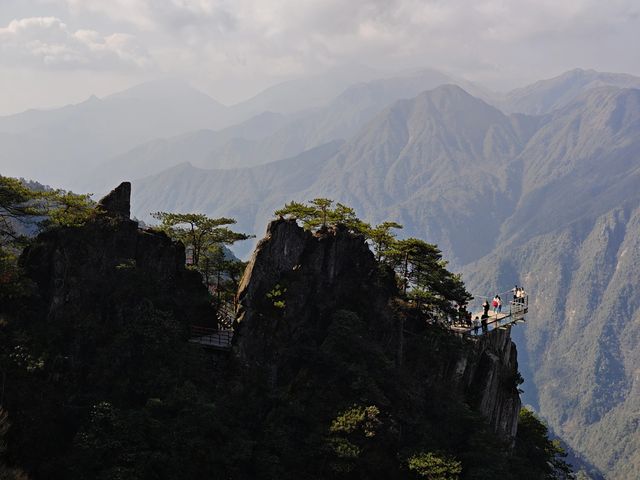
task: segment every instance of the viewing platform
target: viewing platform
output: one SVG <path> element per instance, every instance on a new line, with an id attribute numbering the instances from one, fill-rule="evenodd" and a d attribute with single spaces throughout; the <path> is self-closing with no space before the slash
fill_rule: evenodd
<path id="1" fill-rule="evenodd" d="M 484 310 L 477 311 L 472 313 L 473 322 L 477 316 L 480 320 L 480 326 L 470 326 L 459 321 L 452 323 L 449 327 L 453 332 L 471 336 L 481 336 L 494 330 L 499 329 L 505 329 L 509 326 L 525 322 L 528 311 L 529 295 L 525 293 L 522 297 L 511 300 L 508 304 L 508 310 L 503 309 L 499 312 L 490 309 L 484 323 L 482 320 Z"/>

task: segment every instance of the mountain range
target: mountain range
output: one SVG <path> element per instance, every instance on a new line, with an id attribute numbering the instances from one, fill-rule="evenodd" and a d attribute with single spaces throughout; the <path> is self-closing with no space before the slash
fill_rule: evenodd
<path id="1" fill-rule="evenodd" d="M 527 377 L 525 400 L 537 407 L 568 445 L 610 478 L 628 478 L 640 468 L 638 436 L 639 386 L 637 377 L 640 306 L 638 301 L 640 186 L 640 90 L 605 86 L 585 91 L 563 107 L 542 115 L 507 114 L 455 86 L 447 85 L 392 103 L 346 141 L 330 143 L 286 160 L 249 168 L 206 170 L 186 164 L 134 183 L 134 209 L 142 215 L 151 209 L 206 212 L 213 215 L 231 214 L 239 219 L 239 227 L 254 234 L 284 202 L 326 196 L 353 206 L 368 221 L 379 222 L 389 218 L 404 224 L 402 235 L 418 235 L 438 244 L 457 268 L 463 271 L 471 292 L 487 296 L 521 281 L 533 294 L 530 322 L 519 334 Z"/>
<path id="2" fill-rule="evenodd" d="M 640 384 L 637 347 L 640 336 L 640 228 L 640 78 L 578 69 L 501 95 L 430 69 L 346 84 L 337 81 L 321 88 L 310 82 L 308 103 L 280 102 L 290 87 L 293 99 L 300 99 L 301 84 L 286 84 L 252 100 L 254 107 L 209 105 L 205 116 L 155 119 L 161 127 L 136 124 L 133 113 L 112 131 L 104 126 L 116 120 L 92 110 L 104 123 L 77 116 L 90 106 L 82 104 L 55 111 L 0 118 L 0 142 L 5 148 L 0 164 L 3 173 L 39 177 L 35 173 L 48 171 L 69 179 L 68 167 L 78 176 L 91 168 L 93 191 L 107 190 L 123 178 L 134 180 L 132 213 L 147 221 L 151 211 L 199 212 L 238 219 L 237 229 L 258 235 L 275 210 L 291 200 L 305 201 L 321 195 L 351 205 L 366 221 L 396 220 L 404 225 L 401 236 L 417 236 L 438 244 L 474 294 L 488 296 L 522 282 L 531 294 L 532 306 L 527 326 L 515 331 L 525 378 L 525 401 L 533 405 L 572 450 L 608 478 L 627 479 L 640 469 Z M 85 102 L 109 105 L 123 96 Z M 235 253 L 245 257 L 253 246 L 248 242 Z M 79 138 L 78 122 L 83 122 L 85 138 Z M 87 159 L 79 153 L 92 152 L 101 152 Z M 134 89 L 127 95 L 147 95 Z"/>

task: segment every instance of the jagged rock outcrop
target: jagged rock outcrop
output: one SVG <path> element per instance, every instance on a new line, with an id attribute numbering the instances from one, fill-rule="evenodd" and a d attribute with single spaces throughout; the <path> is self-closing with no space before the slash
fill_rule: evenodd
<path id="1" fill-rule="evenodd" d="M 99 205 L 102 209 L 105 215 L 116 218 L 125 219 L 130 219 L 130 206 L 131 186 L 131 182 L 123 182 L 103 198 L 99 201 Z"/>
<path id="2" fill-rule="evenodd" d="M 294 220 L 275 220 L 268 225 L 266 237 L 258 244 L 241 282 L 238 295 L 240 307 L 236 340 L 236 349 L 243 360 L 261 363 L 268 363 L 278 356 L 278 347 L 284 344 L 310 339 L 316 343 L 321 343 L 326 333 L 331 313 L 344 308 L 352 310 L 363 306 L 363 292 L 373 292 L 365 298 L 369 303 L 365 308 L 380 312 L 376 319 L 386 319 L 391 316 L 388 304 L 389 294 L 393 289 L 393 277 L 379 268 L 363 237 L 352 234 L 340 227 L 316 234 L 304 230 L 298 226 Z M 265 322 L 266 317 L 275 318 L 276 322 Z M 273 304 L 279 301 L 285 302 L 279 306 Z"/>
<path id="3" fill-rule="evenodd" d="M 186 269 L 184 247 L 161 232 L 141 229 L 124 214 L 129 210 L 127 186 L 115 190 L 92 219 L 81 226 L 54 227 L 38 235 L 19 258 L 25 274 L 23 296 L 9 305 L 10 319 L 2 332 L 5 351 L 18 352 L 18 361 L 4 361 L 3 370 L 12 389 L 5 394 L 3 407 L 12 412 L 14 437 L 8 455 L 15 462 L 25 466 L 31 478 L 47 479 L 96 478 L 95 468 L 103 468 L 106 457 L 101 457 L 89 473 L 76 471 L 79 445 L 88 437 L 99 438 L 88 450 L 89 454 L 105 445 L 113 445 L 112 437 L 101 437 L 102 430 L 93 430 L 96 412 L 109 411 L 108 427 L 117 430 L 126 424 L 126 444 L 132 437 L 143 438 L 146 430 L 137 419 L 150 418 L 145 407 L 151 400 L 159 404 L 185 385 L 194 385 L 202 379 L 215 378 L 214 366 L 204 361 L 196 348 L 188 342 L 192 325 L 216 321 L 207 290 L 197 272 Z M 131 447 L 125 455 L 145 449 L 141 446 Z M 163 430 L 172 431 L 176 422 L 163 425 Z M 118 462 L 118 455 L 109 453 L 109 461 Z M 37 375 L 24 374 L 35 368 Z M 187 478 L 199 478 L 194 473 Z"/>
<path id="4" fill-rule="evenodd" d="M 137 223 L 129 219 L 130 184 L 126 181 L 100 201 L 101 215 L 81 227 L 53 229 L 40 234 L 22 254 L 20 261 L 27 274 L 36 284 L 40 299 L 46 304 L 47 320 L 53 322 L 67 318 L 71 309 L 75 313 L 86 310 L 88 314 L 101 316 L 118 309 L 118 305 L 113 305 L 109 298 L 116 287 L 124 287 L 121 277 L 127 272 L 133 274 L 140 284 L 131 287 L 140 287 L 140 293 L 153 286 L 155 296 L 163 304 L 159 307 L 175 311 L 185 323 L 195 322 L 202 323 L 202 319 L 215 317 L 208 309 L 206 291 L 197 273 L 185 269 L 185 254 L 183 245 L 173 241 L 163 232 L 139 229 Z"/>
<path id="5" fill-rule="evenodd" d="M 477 340 L 467 355 L 462 355 L 456 363 L 454 371 L 456 375 L 451 375 L 449 379 L 452 383 L 457 385 L 469 398 L 469 402 L 488 419 L 493 430 L 505 438 L 515 438 L 517 431 L 517 421 L 521 403 L 516 381 L 518 376 L 517 349 L 510 337 L 510 326 L 504 330 L 494 329 L 486 335 Z"/>
<path id="6" fill-rule="evenodd" d="M 234 350 L 244 363 L 259 365 L 292 379 L 292 367 L 282 358 L 292 345 L 305 345 L 312 349 L 326 341 L 329 328 L 337 311 L 346 310 L 353 312 L 367 323 L 368 332 L 392 358 L 404 350 L 410 359 L 401 367 L 414 377 L 419 376 L 428 388 L 443 388 L 460 397 L 487 418 L 493 431 L 505 439 L 512 440 L 516 435 L 518 414 L 521 405 L 517 385 L 518 374 L 516 349 L 510 337 L 510 330 L 497 330 L 479 339 L 463 338 L 443 333 L 440 327 L 423 325 L 421 329 L 433 328 L 435 333 L 429 337 L 429 365 L 425 367 L 424 357 L 415 356 L 416 347 L 399 348 L 400 342 L 415 342 L 416 331 L 409 338 L 402 333 L 402 316 L 394 300 L 397 293 L 392 272 L 377 263 L 363 238 L 340 228 L 315 234 L 302 229 L 292 220 L 280 220 L 270 223 L 266 236 L 258 245 L 243 278 L 239 292 L 240 309 Z"/>

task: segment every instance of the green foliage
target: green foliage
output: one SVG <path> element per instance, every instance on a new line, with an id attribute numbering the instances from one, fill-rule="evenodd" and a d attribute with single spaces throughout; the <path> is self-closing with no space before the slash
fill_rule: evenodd
<path id="1" fill-rule="evenodd" d="M 287 289 L 283 287 L 279 284 L 275 284 L 277 285 L 265 295 L 272 303 L 274 308 L 279 309 L 284 309 L 286 305 L 286 301 L 285 301 L 284 297 L 287 291 Z"/>
<path id="2" fill-rule="evenodd" d="M 37 188 L 20 180 L 0 175 L 0 314 L 3 306 L 16 299 L 27 294 L 30 288 L 17 264 L 18 255 L 24 246 L 28 244 L 28 236 L 32 236 L 41 229 L 59 226 L 80 226 L 96 216 L 98 211 L 88 195 L 77 195 L 67 191 Z"/>
<path id="3" fill-rule="evenodd" d="M 184 214 L 162 212 L 152 213 L 153 217 L 161 221 L 159 228 L 170 236 L 174 240 L 182 242 L 191 256 L 192 265 L 203 275 L 204 280 L 207 285 L 215 285 L 220 301 L 223 297 L 233 297 L 246 263 L 241 262 L 234 258 L 229 258 L 224 248 L 225 245 L 231 245 L 235 242 L 251 238 L 253 236 L 231 230 L 228 226 L 237 223 L 234 219 L 225 217 L 211 218 L 205 215 L 192 213 Z"/>
<path id="4" fill-rule="evenodd" d="M 365 407 L 359 406 L 354 406 L 339 415 L 331 424 L 330 431 L 332 433 L 350 434 L 357 430 L 361 430 L 365 437 L 373 437 L 380 423 L 379 419 L 380 411 L 377 406 L 369 406 Z"/>
<path id="5" fill-rule="evenodd" d="M 306 230 L 315 230 L 340 225 L 344 226 L 350 231 L 356 233 L 365 234 L 371 226 L 357 218 L 354 209 L 337 202 L 335 208 L 331 208 L 334 201 L 324 198 L 316 198 L 305 204 L 293 201 L 287 204 L 281 209 L 274 212 L 276 216 L 298 220 Z"/>
<path id="6" fill-rule="evenodd" d="M 243 262 L 237 259 L 225 248 L 223 244 L 214 244 L 203 251 L 199 262 L 198 269 L 204 278 L 205 284 L 215 287 L 216 294 L 218 301 L 233 301 L 239 285 L 240 280 L 248 262 Z"/>
<path id="7" fill-rule="evenodd" d="M 5 242 L 7 238 L 16 239 L 18 235 L 16 231 L 15 221 L 21 221 L 23 218 L 36 216 L 38 212 L 32 203 L 37 194 L 28 189 L 23 183 L 16 179 L 8 177 L 0 176 L 0 238 Z"/>
<path id="8" fill-rule="evenodd" d="M 375 256 L 377 261 L 381 261 L 386 258 L 393 250 L 397 242 L 396 240 L 396 236 L 392 231 L 392 229 L 400 229 L 404 227 L 396 222 L 384 222 L 376 226 L 369 228 L 367 232 L 367 237 L 371 240 Z"/>
<path id="9" fill-rule="evenodd" d="M 375 406 L 354 406 L 339 414 L 333 421 L 329 429 L 330 434 L 327 442 L 336 459 L 332 463 L 332 469 L 339 472 L 349 472 L 355 469 L 364 452 L 371 447 L 371 440 L 376 434 L 381 425 L 380 417 L 380 410 Z"/>
<path id="10" fill-rule="evenodd" d="M 249 235 L 233 231 L 226 226 L 237 223 L 234 219 L 225 217 L 211 218 L 203 214 L 190 213 L 186 214 L 163 212 L 156 212 L 151 215 L 161 222 L 159 228 L 175 240 L 180 241 L 188 248 L 192 248 L 193 264 L 199 267 L 202 254 L 209 248 L 221 245 L 231 245 L 237 241 L 252 238 Z"/>
<path id="11" fill-rule="evenodd" d="M 399 277 L 401 289 L 414 303 L 418 309 L 424 309 L 428 311 L 437 311 L 450 312 L 454 311 L 452 303 L 465 304 L 471 299 L 471 295 L 467 292 L 460 275 L 454 274 L 446 269 L 447 262 L 442 259 L 441 251 L 434 245 L 415 238 L 409 238 L 401 240 L 394 241 L 386 253 L 386 260 L 395 270 Z"/>
<path id="12" fill-rule="evenodd" d="M 276 211 L 275 215 L 300 221 L 303 227 L 310 230 L 332 226 L 342 225 L 352 232 L 364 235 L 371 244 L 376 260 L 392 267 L 398 275 L 401 289 L 406 297 L 420 310 L 437 315 L 437 312 L 452 313 L 456 310 L 453 304 L 465 304 L 472 298 L 465 288 L 460 275 L 454 274 L 446 269 L 447 263 L 442 258 L 441 252 L 437 246 L 415 238 L 398 240 L 393 230 L 401 229 L 402 225 L 395 222 L 384 222 L 373 227 L 356 216 L 353 209 L 338 202 L 332 209 L 333 201 L 325 198 L 317 198 L 305 204 L 293 201 Z"/>
<path id="13" fill-rule="evenodd" d="M 95 218 L 99 211 L 91 199 L 89 195 L 76 194 L 60 190 L 53 190 L 55 191 L 45 192 L 45 199 L 43 212 L 45 215 L 44 226 L 62 226 L 67 227 L 80 226 Z"/>
<path id="14" fill-rule="evenodd" d="M 486 422 L 446 385 L 441 385 L 437 372 L 444 370 L 467 345 L 435 328 L 407 339 L 405 368 L 397 369 L 394 319 L 381 316 L 368 291 L 355 292 L 337 306 L 314 305 L 311 320 L 293 342 L 288 338 L 285 306 L 293 305 L 296 286 L 286 277 L 266 294 L 267 303 L 278 311 L 277 327 L 286 333 L 275 346 L 274 365 L 249 365 L 218 356 L 215 362 L 188 341 L 188 320 L 182 313 L 185 292 L 172 292 L 124 257 L 95 279 L 95 288 L 88 289 L 67 308 L 64 316 L 49 317 L 49 305 L 41 305 L 41 295 L 32 295 L 19 300 L 12 316 L 0 326 L 0 367 L 8 376 L 7 403 L 14 425 L 7 450 L 13 461 L 43 479 L 169 479 L 178 478 L 279 479 L 403 479 L 408 478 L 519 479 L 529 464 L 545 458 L 529 457 L 532 442 L 549 448 L 539 436 L 547 431 L 525 427 L 513 458 L 500 454 L 508 449 L 492 433 Z M 448 272 L 435 245 L 395 241 L 390 223 L 379 228 L 387 236 L 379 242 L 380 262 L 406 258 L 408 291 L 414 301 L 440 308 L 453 297 L 442 290 L 457 278 Z M 176 217 L 166 219 L 178 236 L 199 234 L 197 223 L 185 228 Z M 223 263 L 223 256 L 214 243 L 200 250 L 201 258 Z M 331 204 L 316 202 L 315 207 L 331 222 Z M 211 229 L 226 228 L 226 218 Z M 397 257 L 392 247 L 405 252 L 405 257 Z M 340 214 L 346 219 L 352 214 L 344 209 Z"/>
<path id="15" fill-rule="evenodd" d="M 567 455 L 561 446 L 559 440 L 549 440 L 547 426 L 539 420 L 531 410 L 524 408 L 520 411 L 514 459 L 514 468 L 519 478 L 526 480 L 531 479 L 564 480 L 574 478 L 571 468 L 564 460 Z"/>
<path id="16" fill-rule="evenodd" d="M 62 190 L 31 189 L 20 180 L 0 175 L 0 245 L 14 242 L 23 243 L 26 237 L 20 233 L 20 226 L 26 224 L 45 226 L 76 226 L 84 224 L 98 213 L 94 204 L 87 195 L 80 195 Z"/>
<path id="17" fill-rule="evenodd" d="M 458 480 L 462 470 L 462 463 L 449 456 L 430 452 L 414 455 L 408 459 L 408 464 L 409 470 L 416 472 L 419 477 L 431 480 Z"/>
<path id="18" fill-rule="evenodd" d="M 16 249 L 11 246 L 0 246 L 0 306 L 7 305 L 12 301 L 27 294 L 28 290 L 27 282 L 17 264 L 17 258 Z M 4 309 L 0 308 L 0 312 Z"/>

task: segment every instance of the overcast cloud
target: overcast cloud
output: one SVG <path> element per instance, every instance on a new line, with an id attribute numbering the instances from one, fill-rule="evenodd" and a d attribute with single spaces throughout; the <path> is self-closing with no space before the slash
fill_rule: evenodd
<path id="1" fill-rule="evenodd" d="M 382 69 L 433 67 L 497 88 L 514 86 L 577 67 L 640 74 L 640 3 L 635 0 L 480 0 L 93 0 L 2 0 L 0 7 L 0 86 L 6 94 L 0 101 L 0 113 L 80 100 L 92 93 L 102 95 L 137 82 L 166 75 L 183 77 L 226 104 L 238 101 L 275 82 L 355 62 Z"/>

